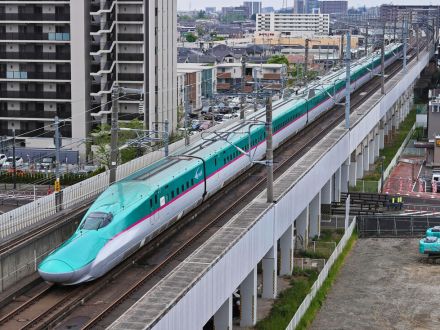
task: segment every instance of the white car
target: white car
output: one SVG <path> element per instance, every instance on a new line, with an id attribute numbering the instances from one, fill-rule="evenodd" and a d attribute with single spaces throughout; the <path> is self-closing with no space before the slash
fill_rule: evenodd
<path id="1" fill-rule="evenodd" d="M 6 162 L 7 156 L 4 154 L 0 154 L 0 166 L 1 166 Z"/>
<path id="2" fill-rule="evenodd" d="M 6 161 L 3 164 L 4 167 L 7 167 L 12 168 L 13 166 L 13 157 L 7 157 Z M 16 167 L 20 167 L 23 166 L 23 158 L 21 157 L 15 157 Z"/>

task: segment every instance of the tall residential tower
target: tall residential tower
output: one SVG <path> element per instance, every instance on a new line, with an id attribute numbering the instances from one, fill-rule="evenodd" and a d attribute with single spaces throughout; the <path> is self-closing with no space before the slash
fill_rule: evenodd
<path id="1" fill-rule="evenodd" d="M 110 121 L 112 87 L 116 85 L 144 90 L 145 94 L 142 108 L 140 98 L 130 95 L 120 100 L 120 120 L 140 119 L 145 121 L 146 128 L 153 129 L 166 119 L 170 122 L 170 131 L 177 127 L 177 84 L 176 69 L 177 55 L 176 0 L 143 1 L 139 0 L 39 0 L 35 1 L 0 1 L 0 136 L 11 136 L 14 128 L 24 146 L 53 148 L 53 122 L 56 115 L 64 122 L 61 129 L 65 144 L 76 148 L 82 146 L 92 127 Z"/>

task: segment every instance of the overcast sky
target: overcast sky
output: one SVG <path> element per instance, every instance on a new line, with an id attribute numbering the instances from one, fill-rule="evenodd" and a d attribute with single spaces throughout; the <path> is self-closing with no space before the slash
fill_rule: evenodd
<path id="1" fill-rule="evenodd" d="M 211 6 L 219 8 L 225 6 L 234 6 L 242 4 L 244 0 L 225 0 L 221 1 L 217 0 L 177 0 L 179 10 L 188 10 L 191 5 L 191 9 L 195 9 L 204 8 L 208 6 Z M 387 0 L 348 0 L 349 4 L 349 7 L 353 6 L 357 7 L 366 5 L 368 7 L 379 5 L 384 3 L 403 4 L 438 4 L 440 0 L 393 0 L 395 1 Z M 263 7 L 268 6 L 272 6 L 276 8 L 280 7 L 283 2 L 282 0 L 262 0 L 263 4 Z M 287 0 L 288 6 L 292 6 L 294 1 L 292 0 Z"/>

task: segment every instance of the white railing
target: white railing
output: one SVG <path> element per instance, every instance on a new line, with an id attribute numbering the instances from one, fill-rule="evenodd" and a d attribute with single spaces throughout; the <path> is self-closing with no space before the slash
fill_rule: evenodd
<path id="1" fill-rule="evenodd" d="M 0 240 L 7 238 L 19 232 L 28 227 L 44 220 L 57 212 L 57 207 L 54 193 L 8 212 L 0 215 Z M 62 194 L 62 209 L 72 207 L 97 195 L 104 191 L 109 185 L 109 171 L 105 172 L 63 189 Z M 118 166 L 116 173 L 116 179 L 120 180 L 151 164 L 160 160 L 164 157 L 164 150 L 158 150 Z M 185 140 L 179 140 L 169 146 L 169 153 L 177 153 L 185 148 Z M 237 121 L 237 119 L 222 123 L 204 131 L 204 134 L 217 130 L 221 130 Z M 191 145 L 202 139 L 200 132 L 190 137 Z"/>
<path id="2" fill-rule="evenodd" d="M 309 294 L 305 298 L 302 303 L 299 307 L 294 316 L 289 324 L 286 328 L 286 330 L 292 330 L 296 328 L 310 305 L 316 294 L 321 287 L 323 283 L 326 279 L 328 275 L 330 269 L 345 247 L 353 232 L 356 225 L 356 218 L 354 218 L 347 230 L 334 251 L 323 268 L 314 284 L 313 285 Z"/>

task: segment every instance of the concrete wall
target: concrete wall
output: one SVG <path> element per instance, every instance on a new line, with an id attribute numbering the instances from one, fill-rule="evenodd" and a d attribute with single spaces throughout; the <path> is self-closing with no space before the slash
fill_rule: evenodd
<path id="1" fill-rule="evenodd" d="M 42 233 L 30 242 L 26 242 L 18 246 L 11 251 L 0 255 L 0 292 L 4 291 L 18 282 L 35 273 L 38 264 L 44 259 L 46 255 L 69 238 L 77 227 L 85 211 L 72 218 L 61 222 L 54 228 L 46 233 Z"/>

